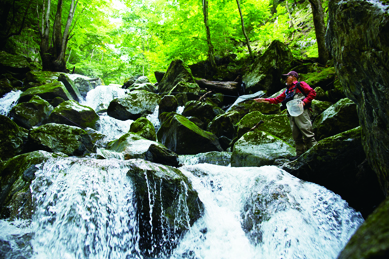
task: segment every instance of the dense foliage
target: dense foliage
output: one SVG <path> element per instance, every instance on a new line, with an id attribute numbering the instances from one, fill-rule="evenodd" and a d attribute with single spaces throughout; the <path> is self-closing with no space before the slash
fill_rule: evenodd
<path id="1" fill-rule="evenodd" d="M 208 49 L 201 0 L 125 0 L 121 2 L 117 0 L 79 0 L 66 53 L 67 68 L 71 71 L 103 79 L 105 83 L 122 83 L 131 76 L 138 74 L 149 76 L 150 80 L 155 81 L 153 73 L 158 70 L 164 71 L 172 60 L 179 58 L 190 64 L 207 59 Z M 287 43 L 296 57 L 317 57 L 317 48 L 309 2 L 305 1 L 296 2 L 289 0 L 281 2 L 273 9 L 273 0 L 240 0 L 245 27 L 253 51 L 256 56 L 260 55 L 274 39 Z M 235 53 L 239 59 L 248 55 L 248 50 L 242 29 L 236 0 L 209 0 L 209 24 L 212 42 L 217 57 Z M 23 54 L 39 62 L 39 42 L 38 23 L 41 16 L 37 17 L 36 6 L 41 7 L 43 0 L 36 0 L 30 7 L 22 34 L 9 38 L 6 50 Z M 19 11 L 18 20 L 22 19 L 23 12 L 27 7 L 31 0 L 21 0 L 16 3 L 22 7 Z M 62 18 L 65 22 L 70 6 L 70 1 L 65 1 Z M 52 0 L 51 25 L 54 21 L 57 0 Z M 19 26 L 15 23 L 8 22 L 8 26 Z"/>

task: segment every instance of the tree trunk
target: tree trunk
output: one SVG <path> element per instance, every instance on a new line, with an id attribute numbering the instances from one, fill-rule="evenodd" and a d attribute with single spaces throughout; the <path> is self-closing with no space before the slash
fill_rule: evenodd
<path id="1" fill-rule="evenodd" d="M 251 58 L 253 58 L 253 56 L 249 41 L 249 39 L 246 33 L 244 23 L 243 17 L 241 9 L 239 0 L 236 0 L 238 7 L 238 8 L 240 15 L 241 21 L 242 31 L 246 39 L 246 42 L 248 47 L 249 53 Z"/>
<path id="2" fill-rule="evenodd" d="M 214 70 L 218 69 L 217 68 L 214 56 L 214 48 L 211 41 L 210 31 L 208 23 L 208 0 L 203 0 L 203 6 L 204 22 L 206 30 L 207 39 L 208 47 L 208 58 L 211 65 L 211 68 Z"/>
<path id="3" fill-rule="evenodd" d="M 329 53 L 325 45 L 325 35 L 326 27 L 324 21 L 324 13 L 321 0 L 309 0 L 310 3 L 312 8 L 313 18 L 318 47 L 319 57 L 319 61 L 321 64 L 325 64 L 329 58 Z"/>

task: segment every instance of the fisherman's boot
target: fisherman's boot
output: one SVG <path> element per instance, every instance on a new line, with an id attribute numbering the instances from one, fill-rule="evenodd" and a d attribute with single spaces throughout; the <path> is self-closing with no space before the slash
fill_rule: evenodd
<path id="1" fill-rule="evenodd" d="M 310 138 L 305 140 L 305 144 L 308 151 L 311 147 L 312 147 L 317 144 L 317 142 L 314 137 L 312 137 Z"/>
<path id="2" fill-rule="evenodd" d="M 305 146 L 303 141 L 302 140 L 300 141 L 295 141 L 296 151 L 296 156 L 290 157 L 289 160 L 292 161 L 293 161 L 300 157 L 305 151 Z"/>

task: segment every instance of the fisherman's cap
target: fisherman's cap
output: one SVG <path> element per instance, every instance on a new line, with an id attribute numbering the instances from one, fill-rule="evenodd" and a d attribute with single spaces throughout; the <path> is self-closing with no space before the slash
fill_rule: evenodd
<path id="1" fill-rule="evenodd" d="M 295 76 L 293 77 L 298 78 L 298 73 L 294 71 L 290 71 L 289 73 L 281 75 L 285 77 L 291 76 Z"/>

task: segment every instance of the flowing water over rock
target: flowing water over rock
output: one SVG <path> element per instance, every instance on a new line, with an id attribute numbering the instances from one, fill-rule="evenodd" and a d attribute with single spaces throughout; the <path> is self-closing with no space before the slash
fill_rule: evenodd
<path id="1" fill-rule="evenodd" d="M 319 185 L 299 180 L 286 172 L 273 166 L 232 168 L 221 161 L 230 159 L 231 153 L 203 154 L 180 157 L 180 162 L 185 165 L 178 168 L 191 182 L 204 206 L 204 214 L 190 227 L 188 214 L 174 211 L 182 219 L 173 221 L 173 232 L 179 227 L 186 229 L 178 239 L 166 229 L 161 232 L 172 238 L 160 241 L 150 240 L 153 249 L 160 251 L 156 258 L 190 258 L 197 259 L 232 258 L 336 258 L 351 236 L 363 221 L 361 214 L 352 209 L 341 197 Z M 129 172 L 134 171 L 134 162 L 114 158 L 102 160 L 87 158 L 68 157 L 52 159 L 37 166 L 31 189 L 36 208 L 31 220 L 0 221 L 0 257 L 13 258 L 149 258 L 141 247 L 145 245 L 140 234 L 139 201 L 136 197 L 135 178 L 129 177 Z M 107 105 L 112 99 L 126 93 L 122 89 L 104 86 L 99 86 L 88 94 L 85 104 L 97 109 L 100 104 Z M 102 114 L 100 132 L 113 139 L 127 132 L 131 121 L 119 121 Z M 144 177 L 146 181 L 151 216 L 156 205 L 158 192 L 162 193 L 162 178 L 153 181 L 153 185 L 145 172 Z M 188 197 L 187 186 L 184 182 L 177 190 L 180 211 L 189 211 L 184 200 Z M 139 162 L 136 170 L 145 170 L 154 163 Z M 160 222 L 169 222 L 163 214 L 165 206 L 161 211 Z M 151 217 L 148 223 L 152 230 L 155 217 Z M 150 116 L 150 120 L 157 118 L 158 109 Z M 166 248 L 162 244 L 177 244 Z M 208 156 L 215 158 L 212 163 Z"/>
<path id="2" fill-rule="evenodd" d="M 11 109 L 16 105 L 19 98 L 22 92 L 23 91 L 17 90 L 19 91 L 12 91 L 4 95 L 3 98 L 0 98 L 0 115 L 2 115 L 7 116 Z"/>

